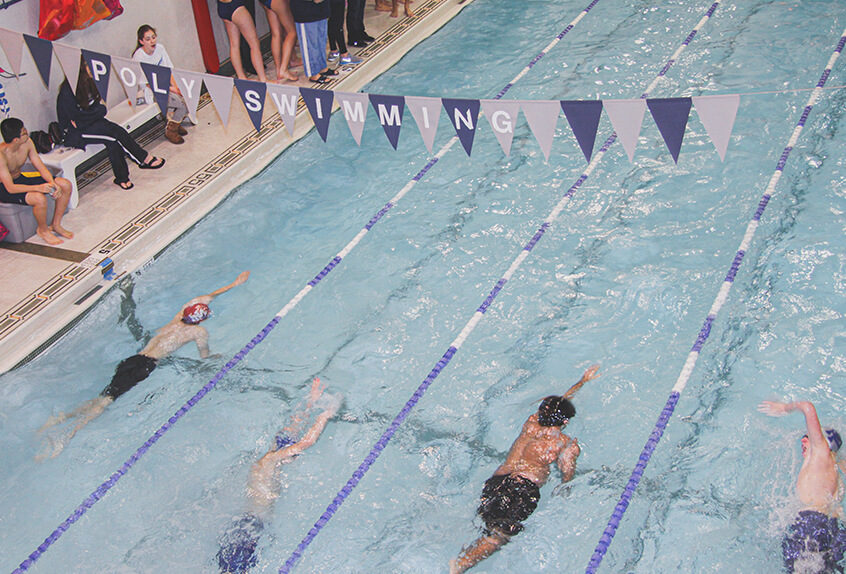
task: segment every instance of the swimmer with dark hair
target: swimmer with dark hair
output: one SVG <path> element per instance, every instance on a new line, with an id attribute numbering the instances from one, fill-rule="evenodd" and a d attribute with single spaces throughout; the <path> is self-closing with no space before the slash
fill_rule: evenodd
<path id="1" fill-rule="evenodd" d="M 330 419 L 336 414 L 342 399 L 340 395 L 323 395 L 325 388 L 318 378 L 314 378 L 304 410 L 295 415 L 277 436 L 271 449 L 254 464 L 251 470 L 247 490 L 249 502 L 249 511 L 234 520 L 221 539 L 217 559 L 221 574 L 244 574 L 257 564 L 256 550 L 259 539 L 279 492 L 277 470 L 279 465 L 288 463 L 315 444 Z M 315 417 L 315 423 L 298 439 L 302 428 L 314 408 L 323 408 L 322 412 Z"/>
<path id="2" fill-rule="evenodd" d="M 839 562 L 843 559 L 846 548 L 846 529 L 841 521 L 844 485 L 838 470 L 837 452 L 843 443 L 840 434 L 834 429 L 822 429 L 815 407 L 811 402 L 805 401 L 786 403 L 765 401 L 759 405 L 758 410 L 770 416 L 783 416 L 795 410 L 803 412 L 807 433 L 801 439 L 803 463 L 797 479 L 796 490 L 799 500 L 803 506 L 782 541 L 783 558 L 787 572 L 819 573 L 842 572 Z"/>
<path id="3" fill-rule="evenodd" d="M 576 439 L 568 437 L 561 431 L 575 415 L 576 411 L 570 399 L 588 381 L 597 377 L 598 364 L 585 371 L 581 379 L 562 396 L 549 396 L 543 399 L 536 413 L 531 415 L 523 425 L 521 433 L 512 445 L 504 463 L 495 470 L 493 476 L 485 482 L 477 512 L 485 524 L 483 535 L 470 545 L 462 550 L 458 558 L 450 561 L 450 574 L 461 574 L 498 550 L 523 529 L 522 521 L 526 520 L 536 508 L 540 497 L 540 487 L 546 483 L 550 474 L 550 465 L 556 463 L 561 473 L 562 483 L 570 481 L 575 474 L 576 460 L 580 453 L 580 448 Z"/>
<path id="4" fill-rule="evenodd" d="M 149 376 L 160 360 L 193 340 L 196 344 L 201 358 L 207 358 L 209 354 L 207 330 L 199 324 L 211 316 L 211 311 L 208 305 L 214 298 L 247 281 L 250 271 L 244 271 L 230 284 L 205 295 L 196 297 L 184 305 L 169 323 L 162 327 L 140 352 L 120 362 L 109 385 L 105 387 L 99 396 L 86 402 L 74 411 L 53 416 L 41 427 L 40 432 L 67 421 L 76 421 L 75 426 L 59 437 L 48 437 L 49 441 L 48 451 L 37 455 L 37 460 L 57 456 L 78 431 L 101 414 L 112 402 Z"/>

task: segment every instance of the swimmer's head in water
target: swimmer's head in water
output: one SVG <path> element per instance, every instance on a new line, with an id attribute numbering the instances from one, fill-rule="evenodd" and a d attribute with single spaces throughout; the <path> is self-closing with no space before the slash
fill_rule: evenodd
<path id="1" fill-rule="evenodd" d="M 203 303 L 197 303 L 184 308 L 182 320 L 185 324 L 195 325 L 210 317 L 211 313 L 209 306 Z"/>
<path id="2" fill-rule="evenodd" d="M 831 452 L 837 453 L 842 445 L 842 439 L 839 433 L 835 429 L 828 428 L 823 431 L 825 436 L 828 441 Z M 805 439 L 809 438 L 807 434 L 802 437 L 803 443 Z M 804 443 L 803 445 L 803 454 L 804 452 Z"/>
<path id="3" fill-rule="evenodd" d="M 541 426 L 562 426 L 575 416 L 576 412 L 575 408 L 569 399 L 559 396 L 549 396 L 544 398 L 538 409 L 538 421 Z"/>

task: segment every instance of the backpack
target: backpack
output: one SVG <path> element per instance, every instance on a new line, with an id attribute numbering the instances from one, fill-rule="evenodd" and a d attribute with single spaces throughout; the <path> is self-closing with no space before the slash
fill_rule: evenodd
<path id="1" fill-rule="evenodd" d="M 40 154 L 47 153 L 52 150 L 53 143 L 49 135 L 43 131 L 38 130 L 29 133 L 31 141 L 32 140 L 36 150 Z"/>
<path id="2" fill-rule="evenodd" d="M 55 121 L 49 123 L 48 128 L 48 134 L 52 142 L 53 146 L 58 146 L 63 144 L 64 138 L 64 133 L 59 123 Z"/>

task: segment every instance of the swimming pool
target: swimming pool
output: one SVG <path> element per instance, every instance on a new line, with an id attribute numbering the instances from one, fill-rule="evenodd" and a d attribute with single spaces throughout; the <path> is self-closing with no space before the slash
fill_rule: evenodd
<path id="1" fill-rule="evenodd" d="M 591 362 L 602 363 L 602 377 L 580 391 L 571 431 L 584 445 L 577 476 L 565 489 L 549 483 L 524 533 L 474 572 L 583 570 L 730 263 L 748 221 L 808 96 L 800 92 L 743 97 L 726 162 L 721 164 L 694 113 L 677 167 L 648 120 L 633 165 L 617 144 L 562 213 L 347 501 L 304 555 L 298 571 L 445 572 L 446 562 L 477 534 L 472 519 L 482 483 L 498 465 L 536 399 L 572 383 Z M 264 452 L 316 373 L 347 398 L 339 417 L 310 453 L 282 470 L 283 491 L 260 545 L 260 572 L 276 572 L 585 165 L 575 143 L 562 136 L 563 118 L 548 164 L 523 122 L 507 159 L 483 124 L 469 159 L 456 145 L 281 324 L 38 561 L 32 571 L 212 572 L 218 536 L 242 509 L 249 465 Z M 314 134 L 297 144 L 152 263 L 103 299 L 82 321 L 38 359 L 0 379 L 3 453 L 0 544 L 5 570 L 11 570 L 272 317 L 428 160 L 413 128 L 404 131 L 396 153 L 371 121 L 359 149 L 337 117 L 325 144 Z M 812 114 L 691 380 L 603 565 L 605 571 L 770 571 L 779 568 L 780 533 L 794 511 L 790 496 L 798 462 L 799 421 L 767 419 L 753 409 L 760 400 L 787 395 L 818 401 L 823 421 L 842 424 L 843 336 L 843 163 L 843 90 L 828 92 Z M 846 22 L 837 3 L 761 2 L 723 4 L 656 89 L 655 97 L 766 91 L 814 86 Z M 506 97 L 540 99 L 638 97 L 711 4 L 677 1 L 659 5 L 600 3 L 512 89 Z M 479 0 L 365 91 L 376 93 L 491 98 L 584 8 L 585 2 L 526 2 L 517 8 Z M 225 357 L 203 362 L 187 347 L 82 431 L 58 458 L 35 464 L 36 430 L 50 414 L 71 408 L 101 391 L 119 360 L 139 350 L 138 332 L 162 326 L 181 302 L 229 282 L 240 269 L 252 269 L 250 282 L 215 301 L 210 346 Z M 843 85 L 842 60 L 828 83 Z M 443 117 L 436 150 L 450 137 Z M 603 117 L 599 139 L 612 131 Z"/>

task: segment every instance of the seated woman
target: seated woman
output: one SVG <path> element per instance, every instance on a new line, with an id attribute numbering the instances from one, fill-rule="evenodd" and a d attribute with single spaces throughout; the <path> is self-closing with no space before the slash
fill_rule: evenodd
<path id="1" fill-rule="evenodd" d="M 173 69 L 173 64 L 164 46 L 158 43 L 156 30 L 151 26 L 145 24 L 137 29 L 137 44 L 132 59 L 137 61 Z M 187 135 L 187 131 L 182 125 L 183 120 L 188 116 L 188 107 L 178 87 L 174 77 L 171 73 L 167 109 L 167 124 L 165 134 L 166 139 L 175 144 L 180 144 L 184 142 L 183 136 Z M 155 100 L 152 91 L 146 83 L 143 83 L 137 99 L 138 103 L 152 104 Z"/>
<path id="2" fill-rule="evenodd" d="M 224 23 L 230 45 L 230 60 L 239 79 L 247 79 L 241 59 L 240 44 L 240 39 L 242 35 L 250 47 L 250 58 L 259 80 L 263 82 L 267 82 L 259 39 L 256 31 L 255 24 L 248 10 L 244 5 L 244 0 L 217 0 L 217 13 Z M 272 36 L 272 43 L 277 45 L 281 36 L 280 24 L 277 18 L 268 18 Z"/>
<path id="3" fill-rule="evenodd" d="M 83 59 L 80 65 L 76 95 L 72 91 L 66 78 L 61 85 L 57 100 L 57 109 L 58 121 L 65 135 L 64 140 L 65 145 L 82 149 L 88 144 L 102 144 L 106 147 L 115 178 L 113 182 L 126 191 L 134 187 L 129 178 L 129 171 L 125 156 L 126 154 L 143 169 L 158 169 L 164 165 L 165 160 L 151 155 L 138 144 L 126 130 L 105 118 L 107 111 L 88 68 Z"/>

